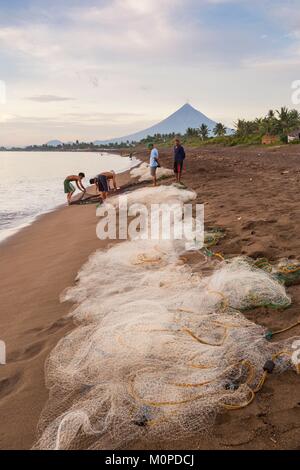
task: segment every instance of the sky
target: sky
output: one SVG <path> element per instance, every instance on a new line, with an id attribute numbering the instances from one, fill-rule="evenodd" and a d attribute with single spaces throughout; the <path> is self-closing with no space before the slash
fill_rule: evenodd
<path id="1" fill-rule="evenodd" d="M 42 144 L 52 139 L 89 141 L 117 137 L 141 130 L 165 118 L 187 101 L 210 118 L 232 127 L 237 118 L 252 118 L 266 114 L 269 109 L 284 106 L 292 107 L 292 82 L 300 79 L 300 0 L 139 0 L 0 0 L 0 146 Z"/>

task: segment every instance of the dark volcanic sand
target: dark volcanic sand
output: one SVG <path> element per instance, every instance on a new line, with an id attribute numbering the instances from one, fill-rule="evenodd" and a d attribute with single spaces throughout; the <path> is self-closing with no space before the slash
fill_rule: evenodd
<path id="1" fill-rule="evenodd" d="M 104 245 L 95 237 L 96 219 L 94 206 L 71 206 L 44 216 L 0 246 L 1 304 L 0 324 L 1 338 L 7 342 L 8 356 L 8 366 L 0 366 L 0 449 L 16 449 L 30 448 L 34 441 L 37 420 L 47 398 L 43 368 L 46 357 L 58 341 L 73 326 L 62 317 L 71 309 L 70 305 L 59 303 L 59 295 L 63 289 L 73 283 L 78 270 L 92 252 Z M 206 147 L 198 149 L 187 149 L 187 170 L 182 181 L 198 193 L 197 201 L 205 204 L 206 226 L 218 226 L 226 229 L 226 235 L 215 250 L 228 256 L 245 255 L 256 257 L 265 256 L 274 261 L 284 257 L 300 257 L 299 217 L 300 145 L 275 148 L 240 148 Z M 179 448 L 202 449 L 300 449 L 300 377 L 292 370 L 280 376 L 270 376 L 252 404 L 243 410 L 226 412 L 218 417 L 212 434 L 187 441 L 161 442 L 155 447 L 163 449 Z M 292 307 L 284 311 L 276 311 L 263 308 L 248 312 L 247 316 L 255 322 L 265 325 L 271 330 L 280 329 L 300 319 L 300 285 L 287 289 L 293 300 Z M 160 151 L 162 165 L 172 168 L 171 151 Z M 275 338 L 281 339 L 300 334 L 300 326 Z M 136 155 L 148 159 L 148 152 L 142 151 Z M 146 448 L 145 444 L 136 443 L 135 448 Z M 169 185 L 170 179 L 163 182 Z"/>

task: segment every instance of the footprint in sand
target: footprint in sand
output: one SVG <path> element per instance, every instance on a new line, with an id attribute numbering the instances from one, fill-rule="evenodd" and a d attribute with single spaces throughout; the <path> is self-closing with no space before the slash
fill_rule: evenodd
<path id="1" fill-rule="evenodd" d="M 5 377 L 0 379 L 0 399 L 1 399 L 8 395 L 14 391 L 15 391 L 16 384 L 20 381 L 21 376 L 21 372 L 17 372 L 17 373 L 10 377 Z"/>
<path id="2" fill-rule="evenodd" d="M 23 361 L 34 358 L 36 356 L 41 352 L 44 346 L 44 342 L 40 341 L 32 344 L 29 346 L 21 350 L 14 351 L 8 354 L 7 361 L 8 363 L 15 362 Z"/>
<path id="3" fill-rule="evenodd" d="M 50 334 L 62 328 L 70 322 L 70 318 L 63 317 L 45 327 L 44 326 L 38 327 L 33 328 L 26 330 L 26 333 L 32 334 L 37 333 L 45 333 Z"/>

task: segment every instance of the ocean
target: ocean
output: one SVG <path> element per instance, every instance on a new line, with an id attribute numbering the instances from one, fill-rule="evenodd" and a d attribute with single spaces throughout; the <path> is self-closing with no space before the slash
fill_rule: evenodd
<path id="1" fill-rule="evenodd" d="M 77 174 L 81 171 L 86 174 L 85 186 L 88 186 L 88 179 L 103 171 L 113 170 L 117 173 L 125 171 L 136 165 L 138 161 L 133 157 L 132 161 L 127 157 L 105 153 L 81 152 L 0 152 L 0 173 L 1 177 L 0 192 L 0 241 L 2 241 L 22 228 L 33 222 L 37 216 L 50 211 L 62 204 L 66 204 L 66 197 L 64 193 L 63 182 L 66 176 L 73 174 Z"/>

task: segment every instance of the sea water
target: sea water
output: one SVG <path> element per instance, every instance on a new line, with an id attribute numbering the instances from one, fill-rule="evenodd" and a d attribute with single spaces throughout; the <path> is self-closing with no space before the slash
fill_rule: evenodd
<path id="1" fill-rule="evenodd" d="M 83 183 L 88 186 L 88 179 L 103 171 L 114 170 L 117 174 L 129 169 L 137 164 L 138 160 L 105 153 L 83 152 L 54 152 L 0 152 L 0 173 L 1 177 L 0 188 L 0 241 L 2 241 L 23 227 L 31 223 L 37 216 L 50 211 L 62 204 L 66 203 L 66 196 L 64 192 L 63 182 L 66 176 L 83 172 L 87 175 Z"/>

